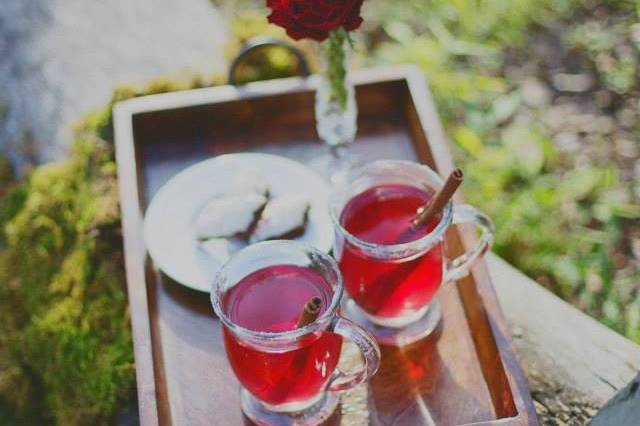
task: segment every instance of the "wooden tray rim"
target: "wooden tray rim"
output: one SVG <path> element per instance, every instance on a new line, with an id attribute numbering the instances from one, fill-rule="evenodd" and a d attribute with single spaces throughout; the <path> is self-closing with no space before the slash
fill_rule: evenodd
<path id="1" fill-rule="evenodd" d="M 138 174 L 133 133 L 133 117 L 137 114 L 258 98 L 273 95 L 315 90 L 319 81 L 316 75 L 305 78 L 296 77 L 254 82 L 239 87 L 227 85 L 144 96 L 115 103 L 113 110 L 113 120 L 122 220 L 126 275 L 132 327 L 140 419 L 142 425 L 158 425 L 159 421 L 156 393 L 156 385 L 145 273 L 147 257 L 142 236 L 143 212 L 139 203 Z M 476 426 L 485 425 L 534 425 L 538 424 L 525 375 L 515 356 L 515 348 L 504 316 L 497 299 L 485 260 L 473 267 L 473 277 L 482 276 L 483 280 L 475 279 L 476 283 L 486 281 L 488 286 L 478 286 L 478 293 L 485 308 L 517 410 L 516 416 L 467 424 Z M 429 144 L 435 167 L 442 174 L 446 174 L 454 168 L 451 152 L 428 87 L 427 80 L 419 66 L 409 64 L 356 70 L 349 75 L 355 85 L 405 80 L 417 112 L 420 123 L 429 141 L 435 142 Z M 460 232 L 465 248 L 473 245 L 475 237 Z M 456 201 L 461 202 L 463 197 L 457 195 Z"/>

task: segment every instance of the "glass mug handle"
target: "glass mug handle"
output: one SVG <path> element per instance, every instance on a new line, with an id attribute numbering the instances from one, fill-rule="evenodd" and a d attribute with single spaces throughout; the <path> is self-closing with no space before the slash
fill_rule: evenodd
<path id="1" fill-rule="evenodd" d="M 328 390 L 332 392 L 341 392 L 352 388 L 363 382 L 374 375 L 379 368 L 381 355 L 379 347 L 373 338 L 365 331 L 351 321 L 338 315 L 336 315 L 329 326 L 328 331 L 338 334 L 354 343 L 359 349 L 362 355 L 364 362 L 364 367 L 353 373 L 347 373 L 337 368 L 334 373 L 328 385 Z"/>
<path id="2" fill-rule="evenodd" d="M 447 268 L 443 282 L 455 281 L 468 275 L 471 268 L 479 258 L 485 254 L 493 241 L 495 233 L 494 226 L 490 218 L 470 205 L 453 205 L 453 217 L 452 224 L 474 224 L 480 229 L 481 234 L 473 248 L 447 263 Z"/>

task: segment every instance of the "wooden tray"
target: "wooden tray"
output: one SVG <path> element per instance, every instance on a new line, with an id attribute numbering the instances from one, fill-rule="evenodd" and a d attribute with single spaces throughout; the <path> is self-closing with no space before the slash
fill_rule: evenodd
<path id="1" fill-rule="evenodd" d="M 227 363 L 219 327 L 207 295 L 189 290 L 156 271 L 146 254 L 142 236 L 143 212 L 156 191 L 174 174 L 198 161 L 225 153 L 248 151 L 274 153 L 305 162 L 324 151 L 315 133 L 313 104 L 315 79 L 293 78 L 254 83 L 239 88 L 227 86 L 143 97 L 117 104 L 114 116 L 129 299 L 131 310 L 140 412 L 142 425 L 237 425 L 246 422 L 239 409 L 238 384 Z M 473 276 L 445 288 L 441 296 L 444 320 L 437 334 L 403 349 L 382 347 L 383 361 L 379 372 L 368 385 L 362 417 L 347 416 L 351 424 L 400 425 L 459 425 L 466 424 L 499 425 L 531 425 L 537 422 L 525 377 L 515 357 L 506 324 L 499 306 L 484 262 L 473 270 Z M 444 175 L 453 169 L 451 156 L 422 73 L 414 66 L 355 72 L 359 110 L 359 134 L 352 151 L 363 161 L 385 158 L 409 159 L 427 163 Z M 474 230 L 451 231 L 446 238 L 452 256 L 474 241 Z M 343 412 L 355 409 L 343 401 Z M 332 421 L 340 423 L 339 412 Z"/>

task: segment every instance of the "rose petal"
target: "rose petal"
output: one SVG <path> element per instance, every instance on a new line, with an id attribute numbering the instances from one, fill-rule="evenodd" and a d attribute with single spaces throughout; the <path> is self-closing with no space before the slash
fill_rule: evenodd
<path id="1" fill-rule="evenodd" d="M 358 28 L 362 22 L 360 12 L 363 0 L 267 0 L 266 4 L 273 11 L 268 17 L 268 21 L 284 28 L 289 36 L 296 40 L 304 38 L 309 38 L 319 41 L 326 39 L 331 31 L 342 27 L 349 31 Z"/>

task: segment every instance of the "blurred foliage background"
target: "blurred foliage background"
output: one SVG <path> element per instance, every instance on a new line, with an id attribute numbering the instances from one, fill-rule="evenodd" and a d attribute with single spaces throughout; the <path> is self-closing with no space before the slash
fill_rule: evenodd
<path id="1" fill-rule="evenodd" d="M 365 23 L 357 35 L 354 66 L 410 62 L 418 64 L 428 77 L 458 162 L 466 170 L 465 198 L 494 217 L 498 231 L 495 251 L 550 290 L 617 331 L 640 343 L 640 139 L 638 62 L 640 58 L 640 2 L 619 0 L 409 0 L 397 1 L 367 0 L 364 5 Z M 189 81 L 157 80 L 143 88 L 119 87 L 109 105 L 81 122 L 68 161 L 33 168 L 22 182 L 13 181 L 7 162 L 0 161 L 0 424 L 45 424 L 76 425 L 113 423 L 116 411 L 134 398 L 134 371 L 124 279 L 110 113 L 113 102 L 135 96 L 223 83 L 223 76 L 195 76 Z M 261 2 L 242 0 L 213 1 L 227 14 L 233 37 L 228 53 L 231 57 L 246 39 L 255 35 L 286 36 L 277 28 L 267 24 Z M 297 66 L 284 51 L 276 49 L 259 53 L 239 70 L 240 79 L 253 80 L 291 75 Z M 301 49 L 313 56 L 314 45 L 301 42 Z"/>
<path id="2" fill-rule="evenodd" d="M 640 44 L 639 3 L 632 1 L 440 1 L 372 2 L 367 10 L 380 18 L 366 21 L 381 33 L 370 45 L 372 63 L 413 62 L 421 66 L 430 80 L 445 125 L 456 148 L 456 158 L 470 177 L 464 187 L 466 200 L 482 208 L 495 220 L 498 233 L 494 250 L 547 288 L 624 335 L 640 343 L 640 222 L 640 128 L 638 118 L 638 57 Z"/>

